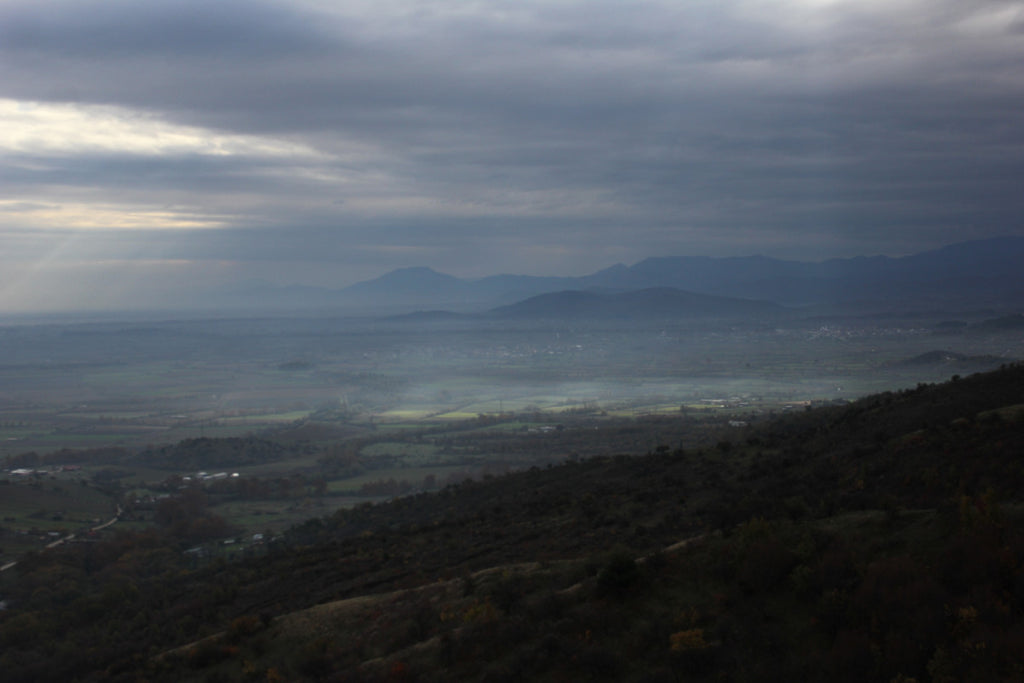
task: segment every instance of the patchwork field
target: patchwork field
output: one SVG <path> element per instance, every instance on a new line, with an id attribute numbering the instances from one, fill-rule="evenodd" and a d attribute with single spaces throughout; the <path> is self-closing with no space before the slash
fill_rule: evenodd
<path id="1" fill-rule="evenodd" d="M 338 508 L 442 486 L 449 482 L 595 454 L 634 453 L 740 436 L 739 425 L 786 411 L 966 375 L 1024 357 L 1024 337 L 1014 331 L 948 334 L 940 316 L 907 320 L 791 320 L 777 326 L 735 325 L 713 329 L 665 325 L 615 329 L 582 325 L 452 325 L 430 329 L 330 319 L 182 321 L 0 327 L 0 456 L 8 469 L 38 469 L 32 477 L 1 474 L 4 558 L 39 545 L 54 531 L 70 531 L 111 514 L 114 498 L 134 488 L 154 498 L 188 481 L 203 481 L 210 509 L 243 535 L 275 530 Z M 254 439 L 286 445 L 280 457 L 228 466 L 211 460 L 201 473 L 194 458 L 155 466 L 140 455 L 174 443 L 201 443 L 213 439 Z M 152 508 L 121 521 L 125 524 L 153 524 Z M 596 443 L 591 434 L 600 425 L 602 436 Z M 61 472 L 70 463 L 81 469 Z"/>

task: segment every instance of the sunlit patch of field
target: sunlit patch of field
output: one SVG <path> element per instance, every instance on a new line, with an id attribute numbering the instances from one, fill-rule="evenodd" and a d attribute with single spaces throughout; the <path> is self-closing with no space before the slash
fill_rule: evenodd
<path id="1" fill-rule="evenodd" d="M 398 422 L 410 420 L 420 420 L 425 419 L 435 414 L 432 410 L 423 408 L 417 409 L 407 408 L 409 409 L 396 409 L 384 411 L 376 415 L 377 419 L 382 422 Z"/>
<path id="2" fill-rule="evenodd" d="M 509 421 L 504 421 L 497 424 L 486 425 L 475 431 L 484 432 L 511 432 L 546 426 L 550 426 L 550 423 L 545 421 L 539 422 L 527 420 L 514 419 Z"/>
<path id="3" fill-rule="evenodd" d="M 470 411 L 463 409 L 461 410 L 457 410 L 444 413 L 433 416 L 433 419 L 440 420 L 466 420 L 478 417 L 482 413 Z"/>
<path id="4" fill-rule="evenodd" d="M 542 411 L 546 413 L 556 414 L 577 411 L 587 411 L 599 409 L 599 403 L 591 401 L 583 402 L 566 402 L 555 405 L 543 406 Z"/>
<path id="5" fill-rule="evenodd" d="M 649 415 L 678 415 L 680 412 L 680 404 L 676 403 L 663 403 L 661 404 L 639 405 L 626 407 L 612 408 L 606 411 L 609 416 L 618 417 L 635 417 Z"/>
<path id="6" fill-rule="evenodd" d="M 684 408 L 688 410 L 701 410 L 716 411 L 724 408 L 724 403 L 707 403 L 699 401 L 692 401 L 680 404 L 679 408 Z"/>
<path id="7" fill-rule="evenodd" d="M 250 415 L 225 417 L 218 419 L 218 422 L 228 425 L 239 423 L 252 425 L 262 423 L 270 424 L 279 423 L 292 423 L 307 417 L 314 411 L 308 410 L 295 410 L 286 412 L 272 413 L 254 413 Z"/>
<path id="8" fill-rule="evenodd" d="M 398 432 L 423 429 L 424 425 L 430 422 L 418 421 L 414 422 L 389 422 L 382 425 L 388 430 L 394 432 Z"/>

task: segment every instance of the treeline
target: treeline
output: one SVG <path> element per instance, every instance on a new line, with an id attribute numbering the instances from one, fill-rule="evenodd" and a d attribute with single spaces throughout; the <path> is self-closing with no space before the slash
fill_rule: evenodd
<path id="1" fill-rule="evenodd" d="M 130 457 L 131 452 L 125 448 L 117 447 L 104 447 L 87 449 L 61 449 L 52 453 L 42 454 L 32 451 L 6 456 L 4 460 L 4 468 L 8 469 L 23 468 L 36 468 L 70 464 L 111 464 L 121 462 Z"/>
<path id="2" fill-rule="evenodd" d="M 246 466 L 278 461 L 315 452 L 310 446 L 301 444 L 287 445 L 271 440 L 248 436 L 242 437 L 186 439 L 176 444 L 144 450 L 134 457 L 135 462 L 149 466 L 188 471 Z"/>
<path id="3" fill-rule="evenodd" d="M 234 498 L 244 500 L 275 499 L 288 499 L 309 496 L 325 496 L 328 490 L 328 482 L 323 476 L 315 475 L 311 476 L 300 473 L 293 473 L 287 476 L 271 477 L 244 477 L 220 479 L 204 484 L 211 495 L 221 498 Z"/>

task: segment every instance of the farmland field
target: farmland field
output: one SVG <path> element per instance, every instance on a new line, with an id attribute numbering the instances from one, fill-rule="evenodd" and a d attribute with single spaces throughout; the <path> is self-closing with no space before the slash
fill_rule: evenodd
<path id="1" fill-rule="evenodd" d="M 277 429 L 308 421 L 395 427 L 471 419 L 482 414 L 515 413 L 559 414 L 604 409 L 622 415 L 671 412 L 673 406 L 706 407 L 718 401 L 772 408 L 791 402 L 833 400 L 948 378 L 951 374 L 985 368 L 1024 355 L 1020 334 L 938 335 L 932 330 L 936 320 L 831 322 L 793 320 L 779 326 L 705 328 L 650 324 L 626 330 L 580 326 L 458 325 L 428 329 L 340 319 L 185 321 L 0 327 L 0 387 L 0 457 L 24 452 L 115 445 L 133 448 L 203 436 L 232 436 Z M 916 355 L 947 348 L 978 359 L 974 364 L 900 365 Z"/>
<path id="2" fill-rule="evenodd" d="M 422 329 L 411 325 L 339 319 L 272 319 L 0 326 L 0 454 L 9 470 L 44 464 L 31 479 L 6 475 L 0 510 L 5 518 L 4 557 L 45 540 L 49 531 L 109 515 L 116 496 L 127 488 L 173 493 L 182 483 L 212 476 L 237 478 L 207 482 L 210 509 L 250 533 L 264 525 L 269 531 L 358 502 L 437 487 L 463 478 L 598 454 L 642 452 L 663 446 L 682 447 L 736 434 L 735 425 L 780 412 L 969 374 L 1024 357 L 1024 336 L 1014 332 L 942 334 L 939 316 L 907 320 L 803 320 L 707 328 L 691 325 L 645 323 L 621 330 L 607 326 L 464 323 Z M 285 444 L 279 455 L 257 461 L 207 460 L 198 447 L 218 438 Z M 145 454 L 174 443 L 185 443 L 190 465 L 147 462 Z M 125 524 L 152 524 L 153 513 L 141 511 Z M 71 476 L 58 468 L 72 463 L 81 468 Z"/>

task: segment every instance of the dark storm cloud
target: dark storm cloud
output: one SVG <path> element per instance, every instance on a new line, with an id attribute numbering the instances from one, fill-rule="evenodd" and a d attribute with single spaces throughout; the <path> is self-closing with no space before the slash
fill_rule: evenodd
<path id="1" fill-rule="evenodd" d="M 0 35 L 9 53 L 58 61 L 66 58 L 103 61 L 142 57 L 200 61 L 212 56 L 240 59 L 258 59 L 270 50 L 278 55 L 311 53 L 334 43 L 325 37 L 319 42 L 316 26 L 285 7 L 262 3 L 235 2 L 205 3 L 192 1 L 141 3 L 130 1 L 78 2 L 6 3 L 0 14 L 3 20 Z"/>
<path id="2" fill-rule="evenodd" d="M 134 250 L 191 259 L 323 261 L 416 265 L 493 271 L 538 268 L 542 248 L 579 268 L 663 253 L 766 253 L 805 257 L 913 251 L 976 236 L 1021 232 L 1024 86 L 1024 2 L 772 2 L 261 3 L 227 2 L 9 2 L 0 7 L 0 98 L 56 104 L 110 105 L 152 121 L 231 138 L 229 153 L 214 155 L 198 142 L 184 149 L 36 150 L 27 142 L 0 156 L 1 198 L 13 202 L 130 202 L 133 207 L 185 207 L 215 229 L 182 233 L 153 230 L 111 240 Z"/>

